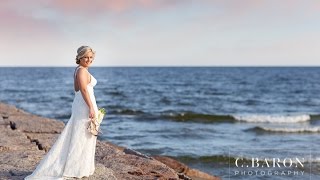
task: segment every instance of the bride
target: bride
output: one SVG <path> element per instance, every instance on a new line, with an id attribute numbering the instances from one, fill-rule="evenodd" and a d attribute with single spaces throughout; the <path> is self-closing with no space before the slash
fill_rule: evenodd
<path id="1" fill-rule="evenodd" d="M 74 86 L 75 94 L 72 106 L 72 115 L 59 136 L 47 154 L 43 158 L 31 175 L 25 177 L 25 180 L 32 180 L 36 179 L 47 180 L 63 180 L 69 177 L 75 177 L 77 178 L 88 177 L 94 173 L 95 169 L 95 153 L 97 136 L 92 135 L 87 129 L 88 124 L 94 118 L 98 111 L 93 88 L 97 82 L 95 78 L 89 73 L 88 69 L 92 63 L 95 53 L 89 46 L 80 46 L 77 51 L 76 62 L 78 65 L 74 73 Z"/>

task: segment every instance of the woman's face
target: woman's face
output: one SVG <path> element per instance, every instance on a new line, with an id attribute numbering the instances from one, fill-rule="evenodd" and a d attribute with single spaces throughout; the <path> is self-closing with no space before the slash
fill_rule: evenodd
<path id="1" fill-rule="evenodd" d="M 93 52 L 90 51 L 88 52 L 80 59 L 80 63 L 79 64 L 84 67 L 88 67 L 92 64 L 94 57 L 94 56 Z"/>

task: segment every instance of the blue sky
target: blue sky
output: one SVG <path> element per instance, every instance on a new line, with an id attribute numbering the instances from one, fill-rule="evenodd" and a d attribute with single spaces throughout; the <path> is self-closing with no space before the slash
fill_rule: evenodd
<path id="1" fill-rule="evenodd" d="M 0 4 L 0 12 L 1 40 L 0 47 L 2 54 L 0 66 L 75 66 L 76 49 L 82 45 L 89 45 L 97 51 L 94 66 L 235 66 L 294 65 L 320 66 L 320 60 L 320 1 L 316 0 L 305 1 L 301 0 L 95 0 L 91 1 L 81 0 L 76 1 L 66 0 L 29 1 L 9 0 L 2 0 Z"/>

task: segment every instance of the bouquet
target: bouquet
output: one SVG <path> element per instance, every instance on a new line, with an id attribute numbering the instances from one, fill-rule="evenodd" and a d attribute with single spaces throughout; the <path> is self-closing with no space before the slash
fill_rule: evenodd
<path id="1" fill-rule="evenodd" d="M 88 126 L 87 128 L 90 133 L 96 136 L 100 133 L 103 134 L 100 130 L 100 125 L 106 112 L 104 108 L 100 108 L 99 107 L 98 112 L 93 120 L 90 121 Z"/>

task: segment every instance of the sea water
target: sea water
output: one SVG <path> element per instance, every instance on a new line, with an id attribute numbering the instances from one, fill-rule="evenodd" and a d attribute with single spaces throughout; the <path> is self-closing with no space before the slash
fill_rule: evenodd
<path id="1" fill-rule="evenodd" d="M 93 67 L 88 69 L 98 82 L 95 88 L 95 94 L 98 106 L 107 109 L 107 114 L 102 124 L 103 135 L 99 136 L 99 140 L 106 140 L 121 146 L 128 147 L 149 155 L 163 155 L 170 156 L 194 168 L 228 179 L 320 179 L 319 157 L 320 141 L 320 68 L 316 67 Z M 66 123 L 71 115 L 71 106 L 74 94 L 73 85 L 73 77 L 74 67 L 1 67 L 0 72 L 0 101 L 11 104 L 35 114 L 58 119 Z"/>

